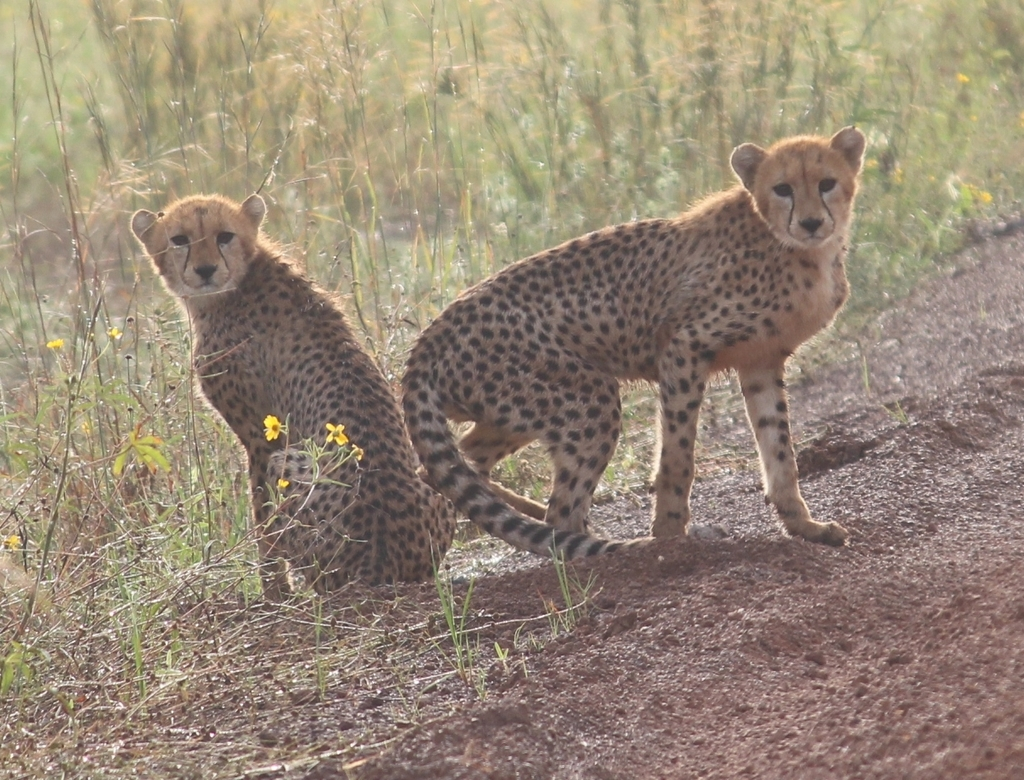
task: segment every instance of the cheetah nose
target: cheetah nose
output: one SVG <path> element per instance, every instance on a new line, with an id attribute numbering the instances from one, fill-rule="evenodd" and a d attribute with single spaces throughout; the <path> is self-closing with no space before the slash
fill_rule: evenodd
<path id="1" fill-rule="evenodd" d="M 217 265 L 202 265 L 194 268 L 194 272 L 206 283 L 209 283 L 217 269 Z"/>
<path id="2" fill-rule="evenodd" d="M 818 218 L 806 218 L 799 222 L 800 226 L 810 235 L 813 235 L 823 223 L 823 220 Z"/>

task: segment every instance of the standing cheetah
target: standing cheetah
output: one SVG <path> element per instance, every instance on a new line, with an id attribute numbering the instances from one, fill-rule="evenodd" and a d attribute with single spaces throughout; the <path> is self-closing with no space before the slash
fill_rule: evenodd
<path id="1" fill-rule="evenodd" d="M 359 345 L 340 307 L 307 279 L 259 231 L 266 209 L 262 198 L 254 194 L 240 204 L 219 196 L 196 196 L 177 201 L 158 214 L 140 209 L 130 223 L 170 292 L 179 297 L 192 324 L 196 373 L 204 395 L 241 440 L 248 457 L 253 507 L 258 534 L 265 594 L 280 599 L 288 584 L 282 557 L 323 593 L 354 577 L 369 583 L 427 579 L 452 540 L 455 517 L 449 503 L 416 476 L 417 465 L 393 391 L 367 352 Z M 301 443 L 309 439 L 321 448 L 316 464 Z M 358 448 L 341 447 L 349 437 Z"/>
<path id="2" fill-rule="evenodd" d="M 813 541 L 842 546 L 848 534 L 839 524 L 814 522 L 800 494 L 784 384 L 785 361 L 801 344 L 831 322 L 849 294 L 843 263 L 866 138 L 851 126 L 829 138 L 803 136 L 788 138 L 765 150 L 748 142 L 734 150 L 730 162 L 741 183 L 675 218 L 640 221 L 602 229 L 516 263 L 462 294 L 422 333 L 411 352 L 403 382 L 403 403 L 410 435 L 431 482 L 477 524 L 509 536 L 527 528 L 525 514 L 562 531 L 585 532 L 594 490 L 613 453 L 620 431 L 619 380 L 645 380 L 659 384 L 661 405 L 653 533 L 658 538 L 688 533 L 698 411 L 710 375 L 731 368 L 738 373 L 761 462 L 766 493 L 787 532 Z M 495 463 L 536 439 L 542 442 L 552 458 L 554 486 L 546 507 L 511 494 L 488 480 Z M 457 446 L 447 420 L 475 423 Z M 601 547 L 557 545 L 571 558 L 603 551 Z"/>

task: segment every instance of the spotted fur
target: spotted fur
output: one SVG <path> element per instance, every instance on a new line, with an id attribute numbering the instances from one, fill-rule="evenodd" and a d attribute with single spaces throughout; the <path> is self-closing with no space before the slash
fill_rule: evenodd
<path id="1" fill-rule="evenodd" d="M 133 216 L 132 229 L 152 259 L 168 290 L 180 299 L 191 322 L 195 370 L 202 392 L 239 438 L 248 456 L 252 500 L 267 595 L 278 599 L 289 587 L 282 558 L 322 592 L 354 578 L 370 583 L 425 579 L 449 546 L 455 525 L 451 505 L 416 476 L 417 464 L 392 389 L 352 331 L 339 305 L 311 282 L 259 230 L 266 210 L 263 200 L 255 194 L 239 204 L 218 196 L 180 199 L 158 215 L 142 209 Z M 328 423 L 345 426 L 345 434 L 364 451 L 363 459 L 341 463 L 328 452 L 321 472 L 302 448 L 303 440 L 325 443 Z M 270 414 L 287 423 L 287 435 L 268 442 L 263 421 Z M 270 499 L 278 493 L 280 478 L 287 481 L 276 510 Z"/>
<path id="2" fill-rule="evenodd" d="M 737 370 L 759 452 L 767 496 L 788 533 L 818 542 L 841 546 L 848 534 L 839 524 L 814 522 L 800 493 L 784 381 L 785 362 L 796 348 L 831 322 L 849 294 L 844 262 L 865 138 L 850 126 L 829 138 L 802 136 L 785 139 L 766 150 L 749 143 L 736 148 L 730 162 L 742 184 L 711 197 L 677 218 L 639 221 L 596 231 L 516 263 L 462 294 L 421 335 L 411 352 L 403 382 L 403 403 L 410 435 L 431 482 L 484 529 L 526 549 L 556 528 L 555 543 L 571 558 L 606 552 L 613 545 L 581 542 L 568 534 L 585 533 L 594 490 L 614 451 L 621 428 L 620 380 L 644 380 L 659 384 L 661 407 L 653 534 L 661 538 L 688 533 L 698 412 L 708 380 L 716 371 Z M 545 446 L 553 462 L 553 489 L 546 507 L 514 495 L 488 479 L 495 463 L 536 439 Z M 475 423 L 456 446 L 448 420 Z"/>

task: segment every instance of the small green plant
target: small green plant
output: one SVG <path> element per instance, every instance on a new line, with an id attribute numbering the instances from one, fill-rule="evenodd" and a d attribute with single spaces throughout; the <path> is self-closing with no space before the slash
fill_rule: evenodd
<path id="1" fill-rule="evenodd" d="M 10 643 L 7 654 L 3 660 L 0 672 L 0 699 L 6 698 L 10 695 L 17 693 L 21 687 L 31 682 L 35 675 L 33 664 L 38 663 L 46 664 L 49 660 L 48 652 L 15 641 Z"/>
<path id="2" fill-rule="evenodd" d="M 522 641 L 520 636 L 523 625 L 517 630 L 513 638 L 512 647 L 507 648 L 502 646 L 498 641 L 494 642 L 495 657 L 501 665 L 503 674 L 507 676 L 513 671 L 513 665 L 510 661 L 511 653 L 513 649 L 519 649 Z M 529 677 L 529 672 L 525 659 L 520 657 L 515 665 L 521 672 L 523 680 Z M 533 649 L 539 649 L 538 646 Z"/>
<path id="3" fill-rule="evenodd" d="M 897 400 L 888 405 L 884 404 L 882 406 L 886 413 L 901 425 L 907 425 L 910 421 L 909 416 L 903 408 L 899 400 Z"/>
<path id="4" fill-rule="evenodd" d="M 147 697 L 148 685 L 144 638 L 146 627 L 139 613 L 140 609 L 137 605 L 137 601 L 132 601 L 128 596 L 131 607 L 129 611 L 130 619 L 129 635 L 125 650 L 131 661 L 131 671 L 128 676 L 138 686 L 139 701 L 145 701 Z"/>
<path id="5" fill-rule="evenodd" d="M 494 644 L 495 656 L 502 665 L 503 669 L 506 673 L 509 671 L 509 666 L 508 661 L 510 653 L 510 649 L 503 648 L 499 642 L 495 640 Z"/>
<path id="6" fill-rule="evenodd" d="M 112 468 L 112 472 L 115 477 L 120 477 L 124 472 L 125 466 L 131 456 L 153 474 L 160 470 L 167 472 L 171 469 L 170 464 L 161 449 L 164 443 L 160 437 L 150 434 L 143 435 L 141 431 L 143 423 L 139 422 L 129 431 L 128 438 L 116 456 Z"/>
<path id="7" fill-rule="evenodd" d="M 861 376 L 862 385 L 865 395 L 871 395 L 871 377 L 867 351 L 862 341 L 858 339 L 857 343 L 860 360 Z"/>
<path id="8" fill-rule="evenodd" d="M 564 607 L 560 608 L 553 600 L 545 599 L 545 607 L 552 636 L 571 632 L 582 618 L 586 617 L 590 610 L 591 592 L 596 582 L 596 575 L 591 571 L 585 584 L 581 582 L 575 572 L 566 563 L 564 556 L 561 552 L 553 557 L 554 566 Z"/>
<path id="9" fill-rule="evenodd" d="M 466 627 L 476 578 L 470 578 L 466 593 L 459 605 L 454 589 L 449 568 L 435 569 L 434 579 L 442 611 L 442 615 L 454 656 L 451 660 L 457 674 L 468 685 L 472 686 L 481 699 L 487 698 L 484 672 L 479 665 L 479 642 Z"/>

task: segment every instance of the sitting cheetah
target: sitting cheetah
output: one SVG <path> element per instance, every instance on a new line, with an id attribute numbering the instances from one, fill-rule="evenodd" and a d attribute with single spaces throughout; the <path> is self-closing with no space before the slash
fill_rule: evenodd
<path id="1" fill-rule="evenodd" d="M 416 476 L 417 465 L 392 388 L 355 337 L 338 304 L 304 277 L 259 230 L 266 210 L 263 198 L 253 194 L 240 205 L 220 196 L 196 196 L 177 201 L 160 214 L 140 209 L 130 223 L 170 292 L 179 297 L 192 324 L 196 373 L 203 393 L 240 439 L 247 453 L 265 593 L 271 599 L 281 598 L 289 584 L 282 557 L 322 593 L 354 577 L 369 583 L 427 579 L 452 540 L 455 516 L 450 504 Z M 322 472 L 301 445 L 312 439 L 326 464 Z M 313 486 L 308 476 L 320 471 Z"/>
<path id="2" fill-rule="evenodd" d="M 848 532 L 838 524 L 814 522 L 800 494 L 784 384 L 785 361 L 802 343 L 831 322 L 849 294 L 844 260 L 865 140 L 862 132 L 848 126 L 830 139 L 806 136 L 788 138 L 765 150 L 749 143 L 735 148 L 730 161 L 741 184 L 709 198 L 677 218 L 640 221 L 602 229 L 516 263 L 462 294 L 422 333 L 411 352 L 403 382 L 403 403 L 410 435 L 431 482 L 477 524 L 514 533 L 531 515 L 562 531 L 585 532 L 594 490 L 614 451 L 620 431 L 619 380 L 645 380 L 659 384 L 661 407 L 653 533 L 656 538 L 688 533 L 698 411 L 710 375 L 731 368 L 738 373 L 760 457 L 766 494 L 788 533 L 830 545 L 843 545 Z M 536 439 L 545 445 L 553 462 L 553 489 L 546 508 L 498 487 L 488 479 L 496 462 Z M 457 447 L 448 420 L 475 423 Z M 566 557 L 583 557 L 603 547 L 563 547 Z"/>

